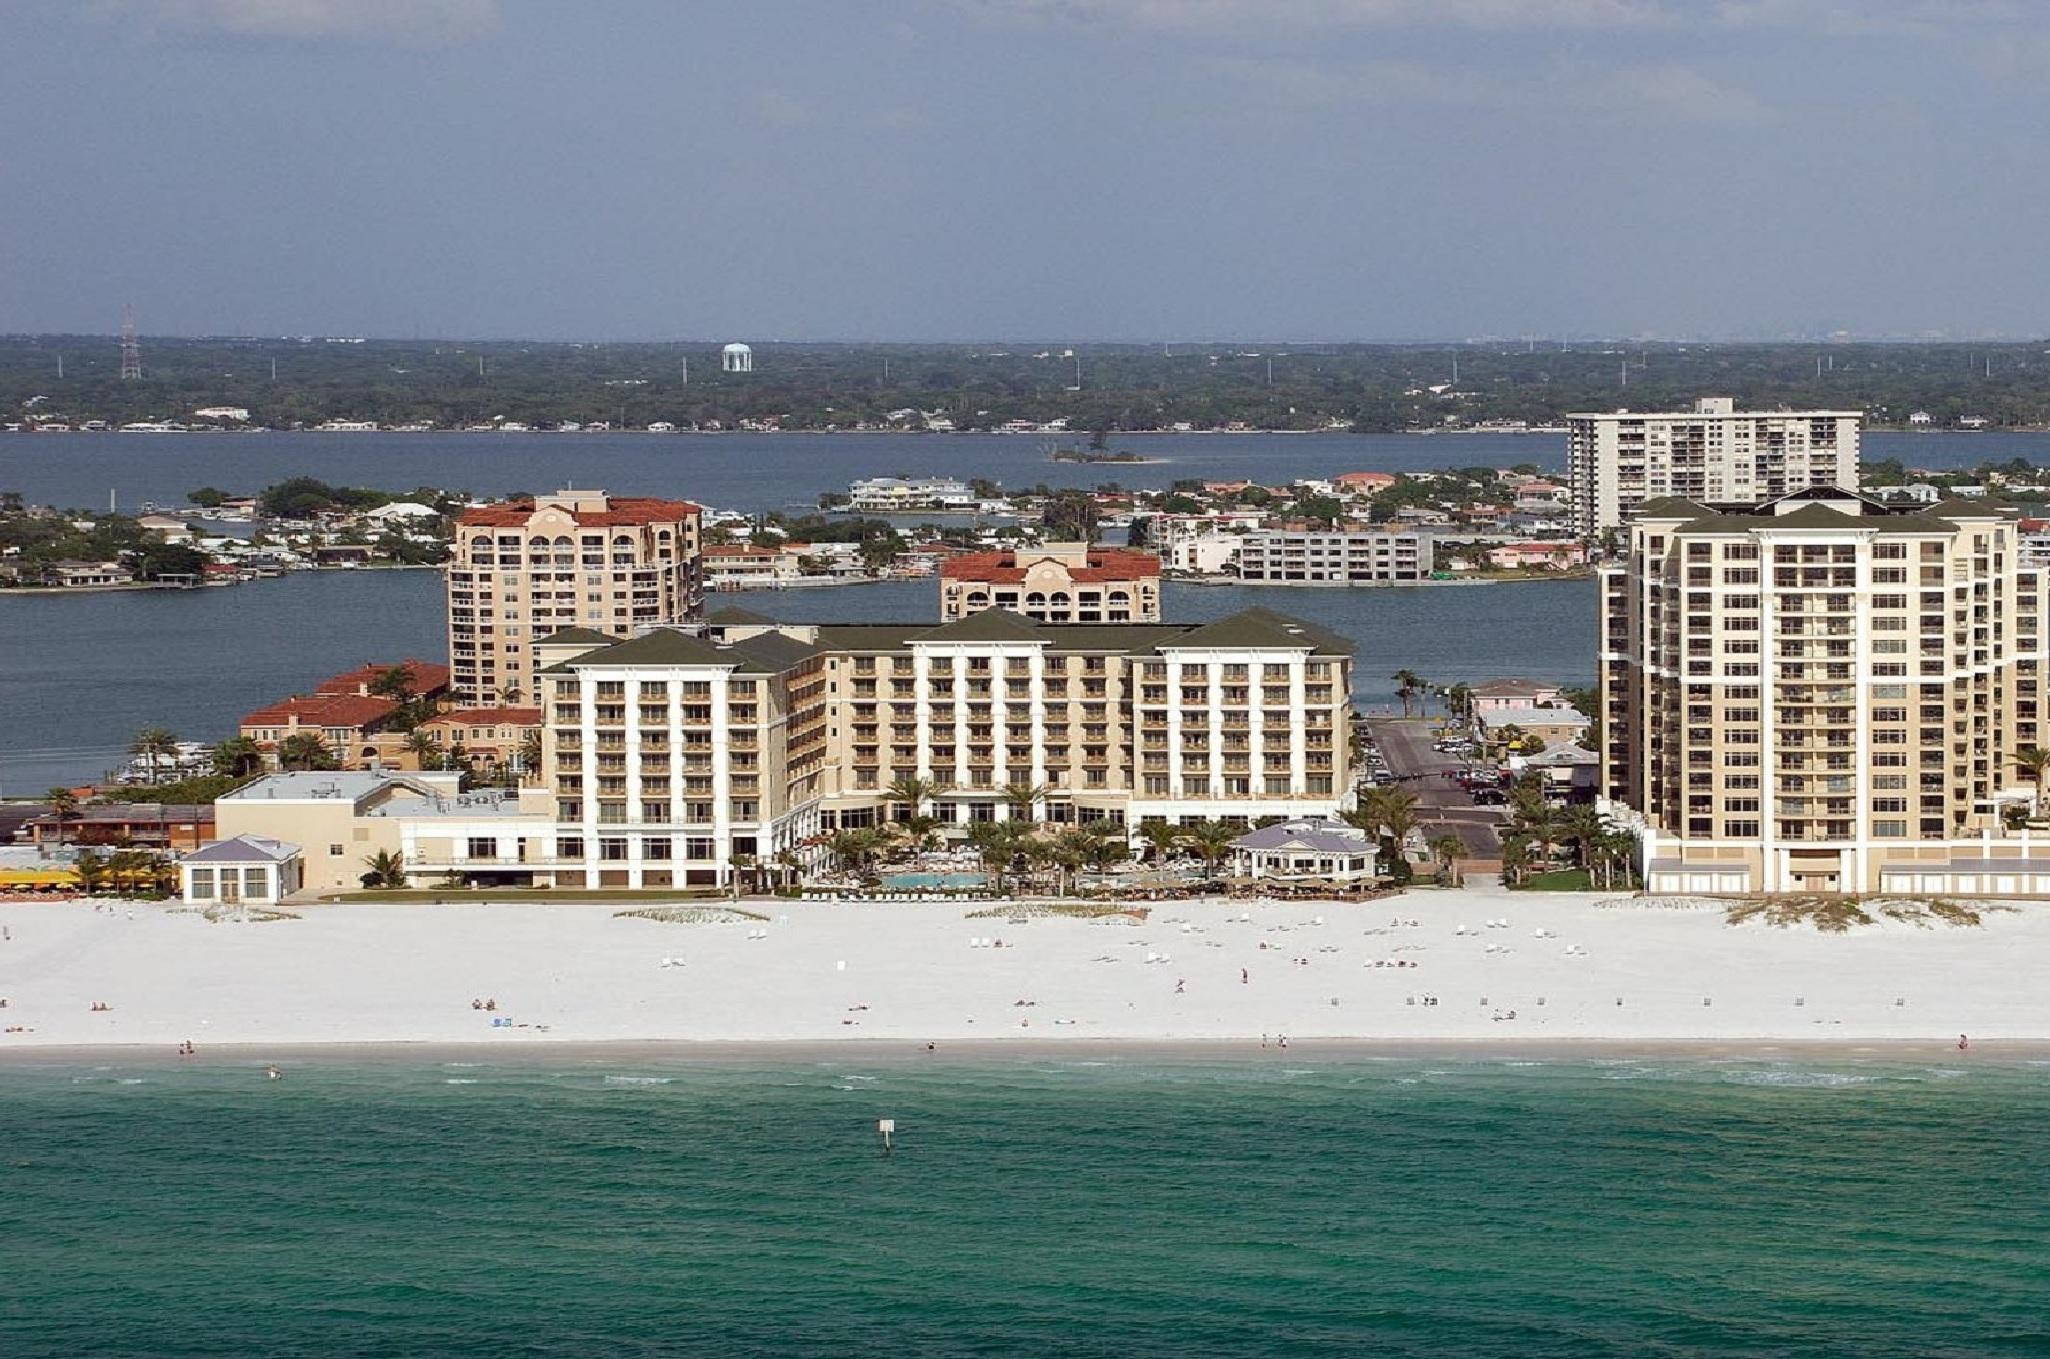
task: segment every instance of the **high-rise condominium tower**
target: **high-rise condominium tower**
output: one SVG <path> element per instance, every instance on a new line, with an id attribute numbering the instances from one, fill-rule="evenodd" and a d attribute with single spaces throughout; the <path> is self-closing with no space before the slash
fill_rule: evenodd
<path id="1" fill-rule="evenodd" d="M 1590 538 L 1628 522 L 1644 502 L 1668 496 L 1715 502 L 1755 502 L 1813 486 L 1857 488 L 1860 413 L 1851 411 L 1737 412 L 1730 397 L 1699 399 L 1693 411 L 1682 413 L 1631 412 L 1569 414 L 1566 418 L 1575 531 Z"/>
<path id="2" fill-rule="evenodd" d="M 2050 892 L 2050 837 L 2006 829 L 2007 810 L 2025 811 L 2033 781 L 2018 768 L 2018 751 L 2043 743 L 2043 569 L 2020 561 L 2016 519 L 1996 508 L 1962 501 L 1908 511 L 1825 488 L 1741 508 L 1664 499 L 1644 503 L 1626 532 L 1626 552 L 1601 570 L 1603 795 L 1641 814 L 1653 891 L 1783 891 Z"/>
<path id="3" fill-rule="evenodd" d="M 471 508 L 459 518 L 447 580 L 452 692 L 463 704 L 535 702 L 533 641 L 573 626 L 610 638 L 630 638 L 639 627 L 694 618 L 702 605 L 701 507 L 685 501 L 608 496 L 603 490 L 566 490 L 528 500 Z"/>

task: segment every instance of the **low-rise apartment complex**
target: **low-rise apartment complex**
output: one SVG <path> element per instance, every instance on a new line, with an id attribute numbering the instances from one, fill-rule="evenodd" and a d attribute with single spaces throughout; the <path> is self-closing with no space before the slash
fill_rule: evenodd
<path id="1" fill-rule="evenodd" d="M 1627 523 L 1645 502 L 1670 496 L 1714 503 L 1753 503 L 1810 487 L 1857 487 L 1861 412 L 1841 410 L 1738 412 L 1729 397 L 1700 398 L 1692 412 L 1579 413 L 1566 416 L 1574 531 L 1589 538 Z"/>
<path id="2" fill-rule="evenodd" d="M 1250 583 L 1346 586 L 1414 582 L 1428 579 L 1434 566 L 1431 538 L 1427 533 L 1341 528 L 1329 530 L 1262 529 L 1245 534 L 1239 544 L 1235 567 L 1238 579 Z"/>
<path id="3" fill-rule="evenodd" d="M 914 777 L 938 789 L 923 810 L 960 835 L 974 822 L 1025 816 L 1021 790 L 1036 790 L 1030 815 L 1052 823 L 1228 820 L 1236 824 L 1332 815 L 1350 804 L 1350 643 L 1326 630 L 1260 608 L 1204 624 L 1043 624 L 997 609 L 951 623 L 781 624 L 730 609 L 701 624 L 656 627 L 624 642 L 578 627 L 544 639 L 538 646 L 543 724 L 543 777 L 516 793 L 454 793 L 454 776 L 380 772 L 273 775 L 221 799 L 222 837 L 251 836 L 298 847 L 308 888 L 352 887 L 379 850 L 402 855 L 407 875 L 426 885 L 450 873 L 478 883 L 627 889 L 726 884 L 751 863 L 814 864 L 822 834 L 907 815 L 891 785 Z"/>
<path id="4" fill-rule="evenodd" d="M 1034 814 L 1050 822 L 1236 819 L 1335 814 L 1349 798 L 1350 643 L 1314 626 L 1256 608 L 1210 624 L 1057 625 L 992 610 L 949 624 L 781 625 L 730 613 L 698 630 L 658 629 L 626 643 L 569 646 L 543 673 L 548 709 L 544 779 L 557 828 L 552 884 L 634 887 L 728 882 L 734 862 L 807 854 L 818 833 L 892 819 L 892 784 L 913 777 L 941 788 L 927 810 L 947 826 L 1017 816 L 1012 789 L 1040 789 Z"/>
<path id="5" fill-rule="evenodd" d="M 2005 826 L 2005 810 L 2026 808 L 2031 782 L 2017 771 L 2017 752 L 2042 743 L 2043 569 L 2022 563 L 2014 517 L 1979 502 L 1900 510 L 1840 490 L 1813 490 L 1750 506 L 1714 506 L 1668 498 L 1643 504 L 1627 533 L 1625 554 L 1601 570 L 1603 796 L 1641 815 L 1652 890 L 2050 893 L 2050 840 Z"/>
<path id="6" fill-rule="evenodd" d="M 1042 623 L 1123 623 L 1160 621 L 1160 558 L 1148 552 L 1078 543 L 1058 543 L 1017 550 L 967 553 L 950 558 L 940 566 L 941 620 L 955 621 L 989 609 L 1006 609 Z"/>
<path id="7" fill-rule="evenodd" d="M 695 617 L 702 604 L 701 507 L 685 501 L 610 496 L 601 490 L 567 490 L 523 501 L 468 509 L 459 517 L 448 570 L 449 636 L 454 698 L 467 706 L 534 702 L 534 641 L 573 625 L 624 639 L 638 628 Z"/>

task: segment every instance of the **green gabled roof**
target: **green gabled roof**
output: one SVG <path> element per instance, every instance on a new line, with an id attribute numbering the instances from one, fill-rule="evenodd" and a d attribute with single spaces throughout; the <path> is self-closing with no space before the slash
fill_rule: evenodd
<path id="1" fill-rule="evenodd" d="M 825 650 L 855 652 L 887 652 L 908 650 L 911 639 L 922 636 L 931 630 L 927 624 L 911 622 L 907 623 L 862 623 L 820 624 L 816 631 L 819 647 Z"/>
<path id="2" fill-rule="evenodd" d="M 2019 507 L 1976 498 L 1948 497 L 1929 507 L 1924 513 L 1942 518 L 2000 518 L 2021 513 Z"/>
<path id="3" fill-rule="evenodd" d="M 550 672 L 563 671 L 582 666 L 738 666 L 745 658 L 733 650 L 721 648 L 701 638 L 667 629 L 659 629 L 641 636 L 586 653 L 569 662 L 547 668 Z"/>
<path id="4" fill-rule="evenodd" d="M 1045 643 L 1050 640 L 1040 625 L 1020 615 L 1004 609 L 988 609 L 959 620 L 944 624 L 923 634 L 918 640 L 933 642 L 1010 642 Z"/>
<path id="5" fill-rule="evenodd" d="M 815 654 L 818 648 L 786 633 L 768 632 L 732 643 L 729 650 L 744 654 L 750 662 L 741 669 L 761 669 L 778 672 L 790 669 L 803 660 Z"/>
<path id="6" fill-rule="evenodd" d="M 727 605 L 707 615 L 706 619 L 707 623 L 726 625 L 773 625 L 776 620 L 736 605 Z"/>
<path id="7" fill-rule="evenodd" d="M 1711 513 L 1704 505 L 1681 497 L 1667 496 L 1646 500 L 1636 507 L 1633 513 L 1635 518 L 1694 518 Z"/>
<path id="8" fill-rule="evenodd" d="M 592 629 L 578 626 L 572 626 L 557 631 L 537 640 L 533 645 L 540 646 L 560 644 L 610 644 L 620 639 Z"/>
<path id="9" fill-rule="evenodd" d="M 1181 649 L 1209 648 L 1230 649 L 1300 649 L 1350 655 L 1356 648 L 1351 641 L 1314 624 L 1256 606 L 1200 626 L 1159 645 Z"/>
<path id="10" fill-rule="evenodd" d="M 1675 532 L 1679 535 L 1694 535 L 1749 532 L 1785 528 L 1798 530 L 1833 529 L 1868 529 L 1889 533 L 1955 533 L 1957 524 L 1930 512 L 1854 515 L 1844 513 L 1821 504 L 1811 504 L 1785 515 L 1762 514 L 1709 513 L 1680 526 Z"/>

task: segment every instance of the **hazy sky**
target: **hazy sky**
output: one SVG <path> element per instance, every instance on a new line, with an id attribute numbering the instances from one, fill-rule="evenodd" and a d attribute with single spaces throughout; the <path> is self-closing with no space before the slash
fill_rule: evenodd
<path id="1" fill-rule="evenodd" d="M 111 331 L 131 299 L 145 332 L 788 339 L 1438 338 L 1499 334 L 1773 335 L 1821 331 L 2045 334 L 2050 311 L 2050 0 L 0 0 L 0 331 Z"/>

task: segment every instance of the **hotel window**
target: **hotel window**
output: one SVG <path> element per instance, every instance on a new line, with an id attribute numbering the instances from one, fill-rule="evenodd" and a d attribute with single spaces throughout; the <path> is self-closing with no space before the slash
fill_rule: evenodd
<path id="1" fill-rule="evenodd" d="M 1723 824 L 1723 835 L 1727 838 L 1756 838 L 1760 832 L 1760 823 L 1755 820 L 1726 820 Z"/>
<path id="2" fill-rule="evenodd" d="M 212 899 L 215 894 L 215 871 L 211 868 L 192 868 L 190 872 L 190 895 L 196 899 Z"/>
<path id="3" fill-rule="evenodd" d="M 494 859 L 498 857 L 498 843 L 495 837 L 468 837 L 467 857 L 471 859 Z"/>
<path id="4" fill-rule="evenodd" d="M 1875 837 L 1892 838 L 1905 838 L 1908 833 L 1906 820 L 1881 820 L 1872 822 L 1872 832 Z"/>
<path id="5" fill-rule="evenodd" d="M 643 840 L 642 845 L 643 858 L 650 860 L 666 861 L 672 859 L 672 841 L 667 837 L 650 837 Z"/>
<path id="6" fill-rule="evenodd" d="M 688 837 L 685 841 L 685 858 L 695 861 L 708 861 L 714 858 L 714 840 L 709 837 Z"/>
<path id="7" fill-rule="evenodd" d="M 564 836 L 557 839 L 557 857 L 569 859 L 582 859 L 585 851 L 583 838 L 579 836 Z"/>
<path id="8" fill-rule="evenodd" d="M 599 840 L 599 858 L 604 861 L 625 861 L 628 856 L 628 841 L 624 838 L 604 837 Z"/>

